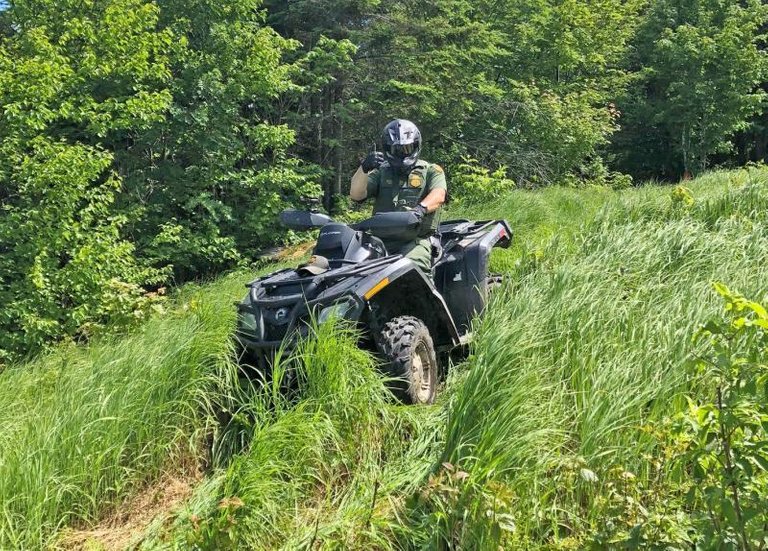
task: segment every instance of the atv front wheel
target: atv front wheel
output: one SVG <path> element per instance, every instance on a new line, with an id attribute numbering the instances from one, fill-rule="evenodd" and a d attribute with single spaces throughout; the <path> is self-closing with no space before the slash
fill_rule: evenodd
<path id="1" fill-rule="evenodd" d="M 417 318 L 410 316 L 402 316 L 391 319 L 384 327 L 379 338 L 379 349 L 384 358 L 388 374 L 395 378 L 392 389 L 394 394 L 405 403 L 424 405 L 434 403 L 437 387 L 437 362 L 433 341 L 425 324 Z"/>

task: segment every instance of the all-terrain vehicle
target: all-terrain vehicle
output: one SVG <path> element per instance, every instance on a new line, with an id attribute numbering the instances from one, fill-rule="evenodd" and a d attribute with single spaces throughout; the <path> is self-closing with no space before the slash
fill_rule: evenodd
<path id="1" fill-rule="evenodd" d="M 335 222 L 327 215 L 290 209 L 281 214 L 282 223 L 294 230 L 320 229 L 311 261 L 295 269 L 284 269 L 257 279 L 248 284 L 249 292 L 239 304 L 237 337 L 241 347 L 241 362 L 267 375 L 276 351 L 282 346 L 289 348 L 299 337 L 307 335 L 313 315 L 320 324 L 332 316 L 355 322 L 370 345 L 380 355 L 385 371 L 400 384 L 392 389 L 405 403 L 428 404 L 434 400 L 442 365 L 437 360 L 447 358 L 451 351 L 470 343 L 472 318 L 484 309 L 491 288 L 500 283 L 500 277 L 489 274 L 489 258 L 492 247 L 509 247 L 513 235 L 507 221 L 483 221 L 455 220 L 440 224 L 438 239 L 433 239 L 433 267 L 428 276 L 409 259 L 388 253 L 385 241 L 405 241 L 416 237 L 419 221 L 412 212 L 380 213 L 358 224 L 348 225 Z"/>

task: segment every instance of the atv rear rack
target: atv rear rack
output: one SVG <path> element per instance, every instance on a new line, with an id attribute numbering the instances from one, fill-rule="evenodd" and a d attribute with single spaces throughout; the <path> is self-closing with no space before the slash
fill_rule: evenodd
<path id="1" fill-rule="evenodd" d="M 265 281 L 260 279 L 252 282 L 246 285 L 247 288 L 252 288 L 257 284 L 264 285 L 267 289 L 272 290 L 284 286 L 316 283 L 319 285 L 326 281 L 332 281 L 352 276 L 363 275 L 367 272 L 400 259 L 403 255 L 391 255 L 377 260 L 366 263 L 362 266 L 358 264 L 353 268 L 349 268 L 325 275 L 306 277 L 265 283 Z M 287 269 L 278 273 L 283 273 L 296 270 Z"/>
<path id="2" fill-rule="evenodd" d="M 497 220 L 475 221 L 471 221 L 464 219 L 457 219 L 448 221 L 441 223 L 438 231 L 443 236 L 463 238 L 473 236 L 488 230 L 500 222 Z"/>

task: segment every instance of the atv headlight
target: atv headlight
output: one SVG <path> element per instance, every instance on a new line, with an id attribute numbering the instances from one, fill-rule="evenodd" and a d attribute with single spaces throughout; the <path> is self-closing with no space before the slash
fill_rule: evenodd
<path id="1" fill-rule="evenodd" d="M 357 306 L 353 299 L 347 299 L 335 303 L 322 309 L 318 316 L 318 323 L 321 324 L 332 318 L 339 319 L 343 318 Z"/>
<path id="2" fill-rule="evenodd" d="M 249 311 L 241 311 L 239 315 L 239 329 L 242 331 L 250 334 L 259 335 L 261 327 L 261 321 L 259 316 Z"/>

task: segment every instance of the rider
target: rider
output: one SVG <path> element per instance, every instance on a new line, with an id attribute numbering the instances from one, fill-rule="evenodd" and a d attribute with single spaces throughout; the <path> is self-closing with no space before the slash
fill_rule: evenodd
<path id="1" fill-rule="evenodd" d="M 385 244 L 391 253 L 401 254 L 410 259 L 426 273 L 430 274 L 432 261 L 432 245 L 430 239 L 438 229 L 440 211 L 447 198 L 447 186 L 444 171 L 440 166 L 419 159 L 422 143 L 421 133 L 414 123 L 401 119 L 396 119 L 387 124 L 382 133 L 382 152 L 373 152 L 368 155 L 352 178 L 350 196 L 353 201 L 361 202 L 369 198 L 375 198 L 374 212 L 413 211 L 421 222 L 418 239 L 407 241 L 389 241 Z"/>

